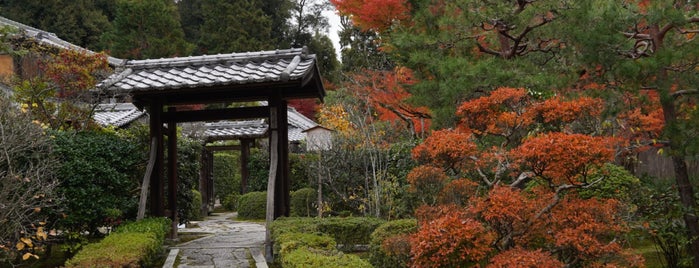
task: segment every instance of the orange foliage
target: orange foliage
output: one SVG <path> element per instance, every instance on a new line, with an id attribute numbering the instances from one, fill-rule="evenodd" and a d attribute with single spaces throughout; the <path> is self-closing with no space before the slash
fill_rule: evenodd
<path id="1" fill-rule="evenodd" d="M 450 204 L 465 205 L 470 197 L 475 194 L 478 184 L 471 180 L 463 178 L 460 179 L 452 180 L 443 187 L 438 196 L 439 203 L 444 204 Z"/>
<path id="2" fill-rule="evenodd" d="M 644 91 L 638 96 L 627 95 L 625 101 L 629 109 L 618 116 L 621 132 L 617 134 L 630 140 L 651 139 L 655 139 L 660 136 L 664 128 L 665 124 L 663 112 L 657 92 L 653 91 Z"/>
<path id="3" fill-rule="evenodd" d="M 490 244 L 495 240 L 495 235 L 491 232 L 481 223 L 469 217 L 465 211 L 455 211 L 448 214 L 430 221 L 426 224 L 422 225 L 416 234 L 411 239 L 412 244 L 411 251 L 413 258 L 412 267 L 467 267 L 475 264 L 486 257 L 492 250 Z"/>
<path id="4" fill-rule="evenodd" d="M 474 134 L 481 135 L 487 134 L 508 136 L 517 129 L 527 126 L 533 122 L 531 116 L 523 116 L 526 106 L 530 100 L 525 89 L 505 88 L 499 88 L 493 92 L 488 96 L 465 102 L 458 107 L 456 113 L 461 119 L 461 128 L 470 129 Z"/>
<path id="5" fill-rule="evenodd" d="M 553 229 L 557 230 L 553 237 L 554 245 L 566 252 L 575 252 L 575 256 L 591 261 L 611 253 L 617 253 L 622 251 L 622 247 L 616 241 L 608 238 L 627 231 L 625 226 L 615 213 L 619 210 L 619 201 L 612 199 L 599 199 L 595 198 L 587 199 L 576 198 L 574 194 L 565 197 L 560 206 L 556 206 L 551 213 L 554 215 L 559 215 L 555 220 L 551 220 L 549 224 Z"/>
<path id="6" fill-rule="evenodd" d="M 387 29 L 396 21 L 408 19 L 410 15 L 409 13 L 411 8 L 409 2 L 405 0 L 329 0 L 342 15 L 350 15 L 354 24 L 364 30 L 370 30 L 383 31 Z"/>
<path id="7" fill-rule="evenodd" d="M 510 155 L 515 159 L 517 159 L 523 168 L 530 168 L 536 175 L 541 176 L 546 179 L 551 183 L 558 185 L 565 183 L 584 183 L 590 167 L 599 166 L 603 164 L 614 160 L 614 146 L 618 140 L 613 138 L 601 137 L 593 137 L 588 135 L 576 134 L 570 134 L 555 132 L 553 133 L 546 133 L 526 139 L 520 146 L 511 151 Z"/>
<path id="8" fill-rule="evenodd" d="M 439 166 L 447 168 L 453 168 L 463 166 L 466 157 L 473 154 L 477 151 L 477 145 L 471 140 L 471 134 L 455 130 L 438 130 L 433 132 L 423 143 L 415 147 L 412 152 L 414 158 L 419 160 L 431 162 Z"/>
<path id="9" fill-rule="evenodd" d="M 347 84 L 355 95 L 367 101 L 371 108 L 375 110 L 379 120 L 391 122 L 403 121 L 409 124 L 413 131 L 417 133 L 425 131 L 430 127 L 429 111 L 427 107 L 415 107 L 407 103 L 407 99 L 412 95 L 405 89 L 404 85 L 410 85 L 415 83 L 414 76 L 411 69 L 402 67 L 398 67 L 392 71 L 385 71 L 367 70 L 352 76 L 352 83 Z"/>
<path id="10" fill-rule="evenodd" d="M 564 264 L 551 255 L 550 253 L 544 252 L 540 249 L 534 250 L 530 250 L 519 247 L 515 247 L 515 248 L 502 252 L 492 258 L 490 262 L 486 267 L 489 268 L 508 268 L 512 267 L 527 268 L 557 268 L 564 267 Z"/>
<path id="11" fill-rule="evenodd" d="M 83 93 L 97 84 L 98 75 L 105 75 L 109 68 L 106 54 L 89 54 L 84 51 L 71 50 L 60 50 L 57 54 L 52 56 L 47 62 L 43 64 L 42 68 L 46 75 L 58 88 L 56 97 L 61 98 L 71 97 Z"/>
<path id="12" fill-rule="evenodd" d="M 565 123 L 569 123 L 582 118 L 594 118 L 599 116 L 603 110 L 604 104 L 601 99 L 586 97 L 582 97 L 571 100 L 564 100 L 559 97 L 553 97 L 535 105 L 533 111 L 537 116 L 541 116 L 545 123 L 561 122 Z"/>
<path id="13" fill-rule="evenodd" d="M 445 182 L 448 178 L 441 169 L 430 166 L 423 165 L 413 168 L 407 176 L 407 179 L 410 184 L 410 190 L 418 193 L 424 203 L 434 205 L 437 199 L 437 194 L 443 187 Z"/>
<path id="14" fill-rule="evenodd" d="M 610 137 L 597 137 L 571 132 L 580 131 L 580 125 L 586 122 L 597 122 L 604 105 L 601 100 L 587 97 L 570 100 L 557 97 L 542 102 L 530 98 L 525 89 L 499 88 L 490 95 L 466 102 L 460 106 L 456 114 L 462 118 L 461 125 L 455 130 L 436 130 L 424 142 L 413 149 L 413 157 L 433 167 L 422 166 L 414 169 L 409 178 L 410 184 L 429 183 L 433 187 L 442 184 L 438 207 L 421 207 L 415 212 L 420 228 L 413 238 L 412 253 L 415 267 L 462 267 L 478 265 L 488 262 L 490 267 L 561 267 L 573 260 L 584 267 L 604 262 L 614 265 L 633 267 L 642 265 L 642 258 L 624 251 L 617 241 L 619 234 L 629 231 L 620 217 L 619 201 L 611 199 L 580 199 L 574 189 L 593 183 L 588 173 L 595 168 L 612 161 L 621 139 Z M 473 175 L 482 177 L 489 190 L 484 196 L 477 192 L 483 187 L 465 179 L 455 179 L 445 185 L 446 173 L 456 178 Z M 545 184 L 530 187 L 525 190 L 503 184 L 506 180 L 519 182 L 525 179 L 544 180 Z M 551 132 L 551 129 L 561 129 L 572 133 Z M 511 144 L 503 143 L 503 137 Z"/>
<path id="15" fill-rule="evenodd" d="M 419 225 L 426 225 L 431 221 L 437 218 L 443 217 L 450 214 L 453 214 L 454 212 L 463 210 L 463 208 L 452 204 L 447 205 L 431 206 L 425 205 L 421 205 L 415 210 L 415 214 L 417 221 Z"/>

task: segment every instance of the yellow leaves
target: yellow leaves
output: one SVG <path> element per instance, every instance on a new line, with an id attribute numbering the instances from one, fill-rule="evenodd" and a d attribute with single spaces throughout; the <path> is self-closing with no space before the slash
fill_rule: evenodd
<path id="1" fill-rule="evenodd" d="M 23 250 L 25 248 L 25 244 L 21 242 L 18 242 L 16 245 L 16 249 L 19 251 Z"/>
<path id="2" fill-rule="evenodd" d="M 322 106 L 320 110 L 319 119 L 320 123 L 324 126 L 334 130 L 338 132 L 347 134 L 351 132 L 353 128 L 352 124 L 349 120 L 349 114 L 345 110 L 343 106 L 339 105 L 333 105 L 331 106 Z"/>
<path id="3" fill-rule="evenodd" d="M 37 255 L 29 253 L 25 253 L 22 257 L 22 259 L 26 261 L 27 260 L 31 257 L 33 257 L 37 259 L 40 258 Z"/>
<path id="4" fill-rule="evenodd" d="M 42 240 L 46 240 L 48 237 L 48 233 L 43 230 L 43 227 L 39 227 L 37 230 L 36 234 L 37 238 L 38 238 Z"/>

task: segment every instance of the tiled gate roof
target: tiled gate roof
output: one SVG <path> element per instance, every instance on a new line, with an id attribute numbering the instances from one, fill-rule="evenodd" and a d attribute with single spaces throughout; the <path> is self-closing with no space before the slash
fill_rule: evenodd
<path id="1" fill-rule="evenodd" d="M 292 49 L 239 53 L 160 59 L 136 60 L 129 60 L 107 79 L 98 85 L 98 87 L 113 91 L 135 93 L 143 92 L 184 90 L 192 88 L 213 87 L 231 87 L 248 85 L 301 80 L 313 74 L 315 63 L 315 55 L 308 55 L 303 48 Z"/>

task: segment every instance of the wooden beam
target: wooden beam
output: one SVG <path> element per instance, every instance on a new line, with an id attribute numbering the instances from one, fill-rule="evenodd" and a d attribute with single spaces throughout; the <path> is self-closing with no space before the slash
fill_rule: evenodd
<path id="1" fill-rule="evenodd" d="M 265 118 L 269 117 L 269 107 L 261 106 L 249 107 L 231 108 L 208 110 L 170 112 L 166 112 L 162 114 L 163 121 L 179 123 L 186 122 L 214 121 L 232 119 L 246 119 Z"/>
<path id="2" fill-rule="evenodd" d="M 233 145 L 215 146 L 209 145 L 204 147 L 206 149 L 213 152 L 218 151 L 224 151 L 241 150 L 241 145 Z"/>

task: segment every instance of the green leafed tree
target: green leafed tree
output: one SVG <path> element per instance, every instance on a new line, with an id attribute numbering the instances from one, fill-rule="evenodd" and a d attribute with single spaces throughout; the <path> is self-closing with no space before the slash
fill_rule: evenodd
<path id="1" fill-rule="evenodd" d="M 94 50 L 98 50 L 102 48 L 99 43 L 101 34 L 110 28 L 111 24 L 108 17 L 103 9 L 106 5 L 107 1 L 103 0 L 99 1 L 89 0 L 55 0 L 51 1 L 31 0 L 4 0 L 0 2 L 0 15 L 8 18 L 46 31 L 54 33 L 61 38 L 77 45 L 90 48 Z"/>
<path id="2" fill-rule="evenodd" d="M 694 1 L 655 1 L 639 0 L 626 3 L 599 1 L 589 1 L 584 12 L 580 13 L 576 24 L 588 30 L 588 35 L 577 35 L 579 47 L 585 57 L 587 63 L 595 66 L 598 71 L 597 76 L 609 89 L 616 89 L 616 96 L 625 94 L 626 99 L 643 99 L 652 106 L 656 107 L 660 126 L 658 131 L 635 136 L 637 145 L 652 144 L 662 148 L 664 153 L 670 157 L 674 168 L 675 185 L 678 192 L 688 243 L 687 251 L 693 259 L 693 267 L 699 267 L 699 209 L 696 192 L 697 187 L 696 180 L 691 180 L 686 159 L 695 159 L 699 154 L 697 138 L 699 117 L 697 106 L 699 99 L 699 91 L 696 86 L 699 81 L 697 65 L 699 65 L 699 42 L 696 37 L 699 27 L 699 5 Z M 645 117 L 652 112 L 640 109 L 638 114 Z M 599 40 L 588 36 L 600 36 Z M 647 124 L 649 116 L 642 121 Z M 627 105 L 639 104 L 626 102 Z"/>
<path id="3" fill-rule="evenodd" d="M 178 12 L 174 2 L 167 0 L 117 0 L 116 15 L 113 23 L 114 29 L 103 36 L 103 41 L 110 54 L 119 57 L 133 59 L 157 58 L 189 55 L 194 46 L 184 40 L 184 33 L 180 24 Z"/>

